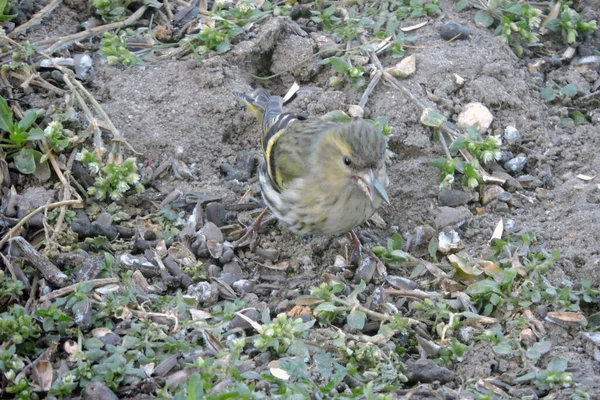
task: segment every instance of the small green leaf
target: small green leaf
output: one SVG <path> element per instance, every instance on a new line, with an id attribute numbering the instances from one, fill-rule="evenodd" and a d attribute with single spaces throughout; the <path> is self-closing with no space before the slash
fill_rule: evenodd
<path id="1" fill-rule="evenodd" d="M 487 11 L 485 10 L 481 10 L 476 13 L 475 18 L 475 20 L 474 18 L 476 24 L 483 27 L 487 28 L 491 26 L 493 24 L 494 20 L 493 16 Z"/>
<path id="2" fill-rule="evenodd" d="M 455 154 L 460 150 L 466 147 L 466 138 L 462 137 L 457 137 L 452 143 L 449 148 L 450 152 L 454 155 Z"/>
<path id="3" fill-rule="evenodd" d="M 467 0 L 460 0 L 456 5 L 455 7 L 456 11 L 461 11 L 465 9 L 469 6 L 469 1 Z"/>
<path id="4" fill-rule="evenodd" d="M 475 295 L 487 293 L 495 293 L 501 295 L 502 293 L 498 284 L 498 283 L 493 280 L 489 279 L 479 281 L 475 282 L 467 287 L 467 293 L 470 295 Z"/>
<path id="5" fill-rule="evenodd" d="M 18 126 L 20 130 L 25 131 L 34 123 L 37 118 L 37 111 L 34 109 L 30 109 L 25 112 L 23 118 L 19 121 Z"/>
<path id="6" fill-rule="evenodd" d="M 346 61 L 339 57 L 329 57 L 330 63 L 337 72 L 345 74 L 350 68 L 349 64 Z"/>
<path id="7" fill-rule="evenodd" d="M 550 363 L 548 364 L 547 369 L 550 372 L 563 372 L 567 369 L 568 364 L 567 360 L 560 359 L 554 358 L 556 359 L 552 359 Z"/>
<path id="8" fill-rule="evenodd" d="M 325 303 L 320 303 L 314 310 L 315 313 L 320 312 L 332 312 L 336 311 L 336 309 L 335 305 L 329 302 L 323 302 Z"/>
<path id="9" fill-rule="evenodd" d="M 12 131 L 13 121 L 12 114 L 8 105 L 4 98 L 0 96 L 0 130 L 8 132 Z"/>
<path id="10" fill-rule="evenodd" d="M 551 88 L 543 88 L 540 93 L 540 97 L 547 102 L 552 102 L 556 97 L 557 93 L 555 89 Z"/>
<path id="11" fill-rule="evenodd" d="M 578 111 L 574 111 L 571 115 L 575 125 L 578 126 L 586 123 L 587 121 L 585 116 L 582 112 Z"/>
<path id="12" fill-rule="evenodd" d="M 42 140 L 45 136 L 45 132 L 42 130 L 38 128 L 34 128 L 30 130 L 29 129 L 27 140 L 29 141 Z"/>
<path id="13" fill-rule="evenodd" d="M 20 172 L 24 174 L 32 174 L 35 170 L 36 166 L 34 154 L 34 150 L 30 148 L 22 148 L 19 152 L 15 154 L 13 158 L 15 165 Z"/>
<path id="14" fill-rule="evenodd" d="M 324 10 L 322 14 L 324 17 L 328 17 L 332 16 L 335 12 L 336 11 L 336 7 L 333 3 L 331 6 Z"/>
<path id="15" fill-rule="evenodd" d="M 224 40 L 216 46 L 215 50 L 219 53 L 224 53 L 230 50 L 231 46 L 230 47 L 230 43 L 228 40 Z"/>
<path id="16" fill-rule="evenodd" d="M 393 233 L 391 238 L 392 240 L 392 248 L 395 250 L 402 250 L 404 247 L 404 241 L 401 235 L 397 233 Z"/>
<path id="17" fill-rule="evenodd" d="M 347 322 L 349 326 L 353 328 L 358 330 L 362 330 L 364 326 L 366 318 L 366 314 L 362 311 L 361 311 L 354 309 L 348 314 L 347 318 Z"/>
<path id="18" fill-rule="evenodd" d="M 431 257 L 437 262 L 437 253 L 439 246 L 439 240 L 437 236 L 434 236 L 430 241 L 428 247 L 428 252 Z"/>
<path id="19" fill-rule="evenodd" d="M 527 350 L 527 357 L 531 359 L 535 360 L 539 359 L 542 355 L 550 351 L 552 345 L 550 341 L 542 341 L 544 342 L 539 342 L 535 343 L 532 347 Z"/>
<path id="20" fill-rule="evenodd" d="M 429 108 L 424 109 L 420 119 L 421 123 L 427 126 L 438 128 L 444 124 L 447 120 L 445 116 L 440 113 L 435 109 Z"/>
<path id="21" fill-rule="evenodd" d="M 575 85 L 571 84 L 567 84 L 567 85 L 563 87 L 560 91 L 562 96 L 569 97 L 573 97 L 577 95 L 578 91 L 577 87 Z"/>
<path id="22" fill-rule="evenodd" d="M 187 400 L 200 400 L 205 398 L 203 388 L 202 382 L 201 378 L 199 374 L 193 374 L 190 378 L 188 382 L 187 392 L 188 392 Z"/>

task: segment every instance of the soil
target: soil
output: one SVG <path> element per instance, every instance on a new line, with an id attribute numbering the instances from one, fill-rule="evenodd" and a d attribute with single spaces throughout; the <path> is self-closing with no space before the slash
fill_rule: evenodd
<path id="1" fill-rule="evenodd" d="M 589 277 L 593 287 L 600 287 L 600 177 L 585 181 L 576 176 L 600 174 L 600 118 L 576 127 L 563 123 L 568 111 L 564 105 L 548 105 L 538 96 L 546 81 L 528 70 L 528 65 L 539 60 L 534 57 L 520 59 L 490 30 L 475 27 L 472 12 L 455 12 L 453 1 L 441 0 L 444 19 L 429 19 L 427 25 L 411 33 L 417 38 L 417 48 L 409 51 L 417 57 L 417 74 L 402 82 L 415 96 L 438 107 L 453 123 L 466 104 L 479 101 L 489 108 L 495 117 L 489 132 L 501 135 L 508 124 L 517 127 L 524 141 L 511 151 L 528 155 L 524 173 L 539 179 L 542 185 L 535 189 L 517 188 L 508 207 L 499 202 L 468 204 L 474 218 L 458 231 L 469 253 L 474 256 L 482 253 L 499 219 L 514 221 L 516 230 L 535 232 L 540 248 L 560 250 L 562 258 L 548 276 L 555 286 L 571 282 L 577 288 L 582 277 Z M 193 178 L 177 179 L 170 175 L 160 181 L 164 188 L 223 197 L 223 204 L 236 204 L 249 188 L 258 199 L 259 190 L 254 171 L 249 180 L 227 179 L 222 172 L 222 164 L 234 165 L 249 152 L 260 160 L 259 127 L 253 116 L 231 95 L 232 91 L 248 92 L 259 84 L 282 96 L 295 80 L 304 88 L 286 108 L 318 115 L 357 104 L 363 91 L 347 85 L 333 89 L 327 85 L 332 69 L 311 62 L 264 83 L 253 80 L 247 73 L 266 75 L 284 71 L 314 52 L 318 45 L 311 35 L 298 37 L 284 20 L 271 18 L 257 24 L 231 52 L 199 62 L 193 59 L 161 61 L 136 70 L 103 65 L 98 56 L 94 56 L 93 94 L 134 149 L 142 154 L 137 161 L 153 168 L 174 157 L 189 165 Z M 394 131 L 388 145 L 395 155 L 389 168 L 391 203 L 378 211 L 385 223 L 382 228 L 372 223 L 359 230 L 364 243 L 383 243 L 395 230 L 407 238 L 424 226 L 434 227 L 439 210 L 439 171 L 429 163 L 445 154 L 430 130 L 419 122 L 420 110 L 398 91 L 380 83 L 368 101 L 365 117 L 387 116 Z M 336 254 L 345 254 L 345 238 L 298 238 L 284 230 L 273 228 L 259 236 L 258 248 L 279 250 L 279 261 L 289 261 L 288 280 L 298 286 L 289 290 L 299 293 L 320 281 L 320 275 L 331 267 Z M 577 331 L 544 322 L 554 347 L 544 358 L 567 358 L 579 388 L 600 397 L 599 364 Z M 505 372 L 512 368 L 487 346 L 477 345 L 457 367 L 456 383 Z M 80 3 L 64 2 L 34 35 L 34 40 L 74 33 L 82 19 Z M 598 70 L 579 71 L 564 63 L 547 75 L 562 86 L 573 82 L 585 96 L 599 77 Z M 439 37 L 440 28 L 450 20 L 469 27 L 471 38 L 446 44 Z M 243 269 L 250 279 L 260 279 L 266 272 L 248 256 Z M 587 18 L 600 19 L 600 10 L 593 1 L 583 2 Z M 555 390 L 556 399 L 572 398 L 573 388 Z M 387 67 L 399 61 L 386 56 L 381 61 Z M 394 274 L 410 276 L 411 270 L 395 270 Z M 31 103 L 52 102 L 53 99 L 31 99 Z M 464 79 L 464 85 L 455 84 L 457 74 Z M 236 222 L 237 215 L 230 211 L 229 222 Z"/>

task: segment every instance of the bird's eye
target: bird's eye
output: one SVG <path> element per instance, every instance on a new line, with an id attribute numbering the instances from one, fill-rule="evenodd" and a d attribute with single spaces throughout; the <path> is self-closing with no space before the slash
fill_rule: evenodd
<path id="1" fill-rule="evenodd" d="M 345 156 L 343 160 L 345 165 L 349 166 L 351 163 L 351 161 L 348 156 Z"/>

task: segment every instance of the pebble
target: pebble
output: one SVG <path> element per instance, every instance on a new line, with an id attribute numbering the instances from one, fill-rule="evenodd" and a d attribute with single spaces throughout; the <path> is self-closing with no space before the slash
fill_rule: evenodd
<path id="1" fill-rule="evenodd" d="M 354 282 L 359 283 L 362 279 L 365 283 L 369 283 L 373 277 L 376 267 L 376 262 L 369 257 L 363 257 L 358 268 L 357 269 L 354 278 Z"/>
<path id="2" fill-rule="evenodd" d="M 208 277 L 213 278 L 214 278 L 218 277 L 221 272 L 222 269 L 219 267 L 213 264 L 211 264 L 207 267 L 207 271 Z"/>
<path id="3" fill-rule="evenodd" d="M 112 225 L 105 225 L 97 221 L 91 222 L 90 236 L 95 237 L 99 236 L 103 236 L 107 238 L 107 239 L 111 241 L 116 239 L 118 232 L 116 227 Z"/>
<path id="4" fill-rule="evenodd" d="M 218 298 L 219 292 L 218 287 L 214 284 L 209 283 L 204 281 L 188 287 L 187 294 L 195 298 L 198 303 L 203 304 L 211 304 L 216 302 Z"/>
<path id="5" fill-rule="evenodd" d="M 227 330 L 238 329 L 248 329 L 252 327 L 247 321 L 247 320 L 243 318 L 238 315 L 236 315 L 231 321 L 228 325 Z M 258 310 L 251 308 L 253 309 L 248 309 L 243 312 L 246 317 L 254 321 L 261 321 L 261 315 Z"/>
<path id="6" fill-rule="evenodd" d="M 438 250 L 443 254 L 447 254 L 453 250 L 458 249 L 461 243 L 461 240 L 457 232 L 452 230 L 445 232 L 440 232 L 438 236 Z"/>
<path id="7" fill-rule="evenodd" d="M 408 379 L 408 383 L 431 383 L 438 380 L 442 384 L 443 384 L 453 381 L 455 376 L 454 372 L 444 367 L 441 367 L 432 360 L 428 359 L 419 359 L 415 361 L 409 358 L 406 362 L 406 366 L 405 375 Z"/>
<path id="8" fill-rule="evenodd" d="M 262 258 L 262 259 L 267 260 L 274 262 L 276 262 L 279 258 L 279 252 L 275 249 L 266 249 L 258 248 L 255 250 L 255 254 Z"/>
<path id="9" fill-rule="evenodd" d="M 415 232 L 414 241 L 412 247 L 416 248 L 422 245 L 428 244 L 430 240 L 435 234 L 436 232 L 434 228 L 428 225 L 422 225 L 415 228 Z"/>
<path id="10" fill-rule="evenodd" d="M 245 279 L 242 279 L 237 281 L 232 284 L 233 289 L 241 295 L 244 295 L 248 293 L 252 293 L 255 287 L 255 283 L 249 280 Z"/>
<path id="11" fill-rule="evenodd" d="M 227 217 L 225 208 L 222 203 L 216 202 L 212 202 L 207 205 L 205 211 L 207 220 L 215 225 L 219 227 L 226 225 L 226 221 Z"/>
<path id="12" fill-rule="evenodd" d="M 465 26 L 461 24 L 453 22 L 449 22 L 442 27 L 440 31 L 440 35 L 443 40 L 465 40 L 470 37 L 470 33 L 469 29 Z"/>
<path id="13" fill-rule="evenodd" d="M 482 185 L 481 190 L 481 201 L 483 205 L 485 205 L 493 201 L 498 199 L 503 193 L 507 193 L 500 186 L 494 185 Z"/>
<path id="14" fill-rule="evenodd" d="M 518 130 L 513 126 L 510 125 L 505 128 L 504 133 L 504 138 L 506 142 L 510 145 L 516 146 L 521 144 L 521 136 Z"/>
<path id="15" fill-rule="evenodd" d="M 516 224 L 514 220 L 510 219 L 506 219 L 504 222 L 504 228 L 506 232 L 510 233 L 514 233 L 516 230 Z"/>
<path id="16" fill-rule="evenodd" d="M 462 206 L 454 208 L 443 206 L 439 208 L 440 212 L 435 220 L 436 228 L 440 230 L 446 227 L 451 226 L 457 228 L 461 226 L 466 222 L 471 221 L 472 215 L 468 208 Z"/>
<path id="17" fill-rule="evenodd" d="M 459 129 L 465 130 L 477 123 L 479 124 L 481 132 L 486 131 L 490 126 L 494 118 L 489 109 L 481 103 L 470 103 L 465 106 L 463 111 L 459 114 L 456 125 Z"/>
<path id="18" fill-rule="evenodd" d="M 91 222 L 88 216 L 85 212 L 81 210 L 76 210 L 76 218 L 71 225 L 71 229 L 78 234 L 80 239 L 86 238 L 90 235 L 91 227 Z"/>
<path id="19" fill-rule="evenodd" d="M 224 251 L 220 258 L 219 257 L 219 261 L 221 264 L 225 264 L 228 263 L 232 261 L 234 257 L 234 253 L 232 249 L 230 248 L 229 248 L 225 250 Z"/>
<path id="20" fill-rule="evenodd" d="M 231 262 L 224 265 L 221 274 L 220 273 L 219 278 L 229 285 L 231 285 L 235 282 L 243 278 L 243 272 L 239 263 L 235 262 Z"/>
<path id="21" fill-rule="evenodd" d="M 524 154 L 520 154 L 515 157 L 504 164 L 504 167 L 509 173 L 516 174 L 522 171 L 524 168 L 527 162 L 527 156 Z"/>
<path id="22" fill-rule="evenodd" d="M 443 206 L 453 207 L 466 204 L 473 200 L 473 195 L 469 192 L 461 190 L 456 190 L 452 189 L 448 190 L 446 189 L 442 189 L 439 195 L 440 201 Z"/>
<path id="23" fill-rule="evenodd" d="M 501 151 L 500 156 L 500 157 L 497 161 L 502 164 L 503 164 L 512 159 L 513 157 L 514 159 L 514 155 L 512 152 L 508 151 Z"/>

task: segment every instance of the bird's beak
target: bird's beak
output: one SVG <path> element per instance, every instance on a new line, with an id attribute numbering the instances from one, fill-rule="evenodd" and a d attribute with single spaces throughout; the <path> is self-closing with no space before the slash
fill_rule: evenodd
<path id="1" fill-rule="evenodd" d="M 362 172 L 355 177 L 364 184 L 363 190 L 365 190 L 371 201 L 374 202 L 374 196 L 377 195 L 378 196 L 389 204 L 390 204 L 389 198 L 387 194 L 386 190 L 382 183 L 376 178 L 374 173 L 372 169 L 367 170 Z"/>

